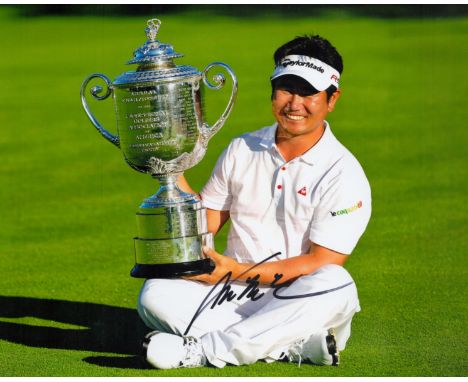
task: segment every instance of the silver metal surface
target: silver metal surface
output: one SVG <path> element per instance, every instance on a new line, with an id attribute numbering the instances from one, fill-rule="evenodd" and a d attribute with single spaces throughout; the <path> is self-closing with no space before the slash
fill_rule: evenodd
<path id="1" fill-rule="evenodd" d="M 137 217 L 138 237 L 144 239 L 162 239 L 196 235 L 200 233 L 207 232 L 206 211 L 202 206 L 200 202 L 193 204 L 181 204 L 177 206 L 162 208 L 158 209 L 142 208 L 137 213 Z"/>
<path id="2" fill-rule="evenodd" d="M 203 245 L 213 247 L 212 233 L 206 233 L 194 236 L 190 236 L 173 239 L 144 239 L 134 238 L 135 252 L 135 262 L 138 264 L 146 264 L 150 265 L 159 264 L 167 264 L 197 261 L 205 257 L 201 249 Z"/>
<path id="3" fill-rule="evenodd" d="M 182 57 L 183 55 L 176 53 L 171 45 L 162 43 L 156 40 L 157 34 L 161 25 L 161 21 L 157 19 L 152 19 L 147 22 L 148 27 L 144 30 L 148 39 L 146 43 L 134 51 L 134 58 L 126 62 L 129 64 L 155 64 L 160 66 L 173 65 L 172 60 L 174 58 Z"/>
<path id="4" fill-rule="evenodd" d="M 213 76 L 214 85 L 207 79 L 208 71 L 212 68 L 216 66 L 220 66 L 224 68 L 229 74 L 233 82 L 232 89 L 229 101 L 227 106 L 221 116 L 215 124 L 211 127 L 206 124 L 203 124 L 203 134 L 207 140 L 211 138 L 214 134 L 218 132 L 225 122 L 232 110 L 235 101 L 237 96 L 238 86 L 237 78 L 231 68 L 227 65 L 223 63 L 219 62 L 215 62 L 208 65 L 205 69 L 203 73 L 203 81 L 210 89 L 217 90 L 221 89 L 225 83 L 225 77 L 221 74 L 217 74 Z"/>
<path id="5" fill-rule="evenodd" d="M 197 196 L 182 192 L 176 185 L 178 176 L 201 161 L 206 152 L 209 139 L 223 126 L 232 110 L 237 94 L 237 78 L 229 66 L 220 62 L 211 63 L 202 72 L 191 66 L 176 66 L 172 59 L 183 56 L 173 49 L 172 45 L 159 42 L 156 38 L 161 25 L 160 19 L 150 19 L 145 30 L 147 41 L 134 52 L 133 58 L 127 64 L 138 64 L 137 70 L 122 73 L 112 82 L 105 74 L 95 73 L 85 79 L 81 88 L 81 100 L 85 111 L 92 123 L 104 138 L 120 148 L 127 163 L 135 170 L 149 174 L 160 181 L 161 187 L 156 194 L 146 199 L 140 207 L 137 215 L 138 235 L 135 239 L 136 257 L 144 260 L 146 264 L 172 263 L 200 260 L 202 256 L 201 248 L 202 238 L 207 235 L 206 213 Z M 209 73 L 214 68 L 222 68 L 232 80 L 232 89 L 227 106 L 217 121 L 211 127 L 203 120 L 201 84 L 214 91 L 224 87 L 227 78 L 221 73 L 216 73 L 210 78 Z M 112 134 L 103 127 L 91 111 L 86 99 L 86 90 L 90 82 L 96 80 L 103 81 L 105 87 L 98 85 L 91 87 L 90 94 L 96 101 L 102 101 L 112 95 L 116 117 L 117 135 Z"/>
<path id="6" fill-rule="evenodd" d="M 134 52 L 134 59 L 128 62 L 139 64 L 137 70 L 123 73 L 112 82 L 105 74 L 95 73 L 85 79 L 81 88 L 81 98 L 83 106 L 91 122 L 106 139 L 121 149 L 127 163 L 136 170 L 154 175 L 180 173 L 197 164 L 204 157 L 209 139 L 223 126 L 233 107 L 237 93 L 237 78 L 228 65 L 220 62 L 211 63 L 201 72 L 190 66 L 176 66 L 171 59 L 182 56 L 175 53 L 171 45 L 161 43 L 155 39 L 161 23 L 157 18 L 148 21 L 147 33 L 148 41 Z M 225 76 L 218 72 L 209 80 L 208 72 L 215 67 L 222 67 L 232 79 L 232 91 L 226 108 L 214 125 L 210 126 L 204 122 L 200 86 L 201 80 L 209 89 L 218 90 L 225 85 Z M 117 120 L 118 137 L 111 133 L 101 125 L 91 111 L 85 97 L 88 84 L 95 79 L 103 80 L 106 87 L 103 95 L 103 86 L 95 86 L 90 89 L 91 96 L 98 101 L 105 100 L 112 94 Z"/>
<path id="7" fill-rule="evenodd" d="M 168 82 L 172 82 L 187 78 L 196 77 L 201 78 L 202 74 L 197 68 L 186 65 L 163 69 L 139 71 L 131 71 L 125 72 L 118 76 L 113 82 L 113 86 L 118 87 L 125 87 L 130 84 L 144 86 L 148 82 L 155 82 L 159 83 Z"/>
<path id="8" fill-rule="evenodd" d="M 104 89 L 100 86 L 95 86 L 90 89 L 90 93 L 95 99 L 100 101 L 107 99 L 112 92 L 112 88 L 110 79 L 106 76 L 100 73 L 96 73 L 87 77 L 84 81 L 82 85 L 80 93 L 82 104 L 86 113 L 93 124 L 101 134 L 102 136 L 113 144 L 118 147 L 120 146 L 120 141 L 119 137 L 114 135 L 106 130 L 98 121 L 94 116 L 91 111 L 87 103 L 85 96 L 85 91 L 87 86 L 90 81 L 96 78 L 100 78 L 105 82 L 106 86 L 106 92 L 104 95 L 100 95 Z"/>

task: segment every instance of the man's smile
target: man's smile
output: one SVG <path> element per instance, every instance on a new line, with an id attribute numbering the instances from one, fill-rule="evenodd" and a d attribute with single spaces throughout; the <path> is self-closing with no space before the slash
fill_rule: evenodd
<path id="1" fill-rule="evenodd" d="M 285 115 L 287 119 L 295 120 L 296 121 L 301 120 L 306 118 L 305 116 L 297 115 L 295 115 L 286 113 L 283 115 Z"/>

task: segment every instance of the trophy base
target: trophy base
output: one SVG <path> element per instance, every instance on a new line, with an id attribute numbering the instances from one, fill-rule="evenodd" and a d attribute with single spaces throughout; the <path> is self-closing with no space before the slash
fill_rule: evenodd
<path id="1" fill-rule="evenodd" d="M 137 278 L 144 278 L 148 279 L 155 278 L 177 278 L 183 276 L 197 275 L 199 274 L 210 273 L 214 270 L 215 266 L 210 258 L 187 262 L 164 264 L 135 264 L 134 268 L 131 271 L 130 276 Z"/>

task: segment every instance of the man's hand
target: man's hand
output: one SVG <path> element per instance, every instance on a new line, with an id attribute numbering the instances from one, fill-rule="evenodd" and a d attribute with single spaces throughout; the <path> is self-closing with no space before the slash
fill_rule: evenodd
<path id="1" fill-rule="evenodd" d="M 203 248 L 205 255 L 211 258 L 214 262 L 216 267 L 211 274 L 205 274 L 194 276 L 187 276 L 186 279 L 202 281 L 211 284 L 215 284 L 229 272 L 233 272 L 229 280 L 244 280 L 258 276 L 258 280 L 261 284 L 270 285 L 275 280 L 278 275 L 282 275 L 281 282 L 291 281 L 301 276 L 314 272 L 321 267 L 328 264 L 334 264 L 342 266 L 349 256 L 331 250 L 321 246 L 312 243 L 309 252 L 302 255 L 276 261 L 270 261 L 256 264 L 254 263 L 240 263 L 230 257 L 221 255 L 212 249 L 205 247 Z"/>
<path id="2" fill-rule="evenodd" d="M 193 276 L 188 276 L 184 277 L 185 279 L 205 282 L 211 284 L 215 284 L 229 272 L 232 272 L 231 280 L 233 280 L 239 272 L 240 264 L 235 260 L 227 256 L 222 255 L 218 253 L 214 250 L 208 247 L 203 247 L 203 251 L 206 256 L 212 259 L 216 266 L 212 273 L 208 274 L 204 274 Z"/>

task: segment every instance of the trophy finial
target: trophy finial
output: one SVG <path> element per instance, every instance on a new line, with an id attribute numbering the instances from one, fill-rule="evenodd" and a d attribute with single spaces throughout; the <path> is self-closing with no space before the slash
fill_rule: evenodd
<path id="1" fill-rule="evenodd" d="M 149 19 L 147 23 L 148 27 L 144 30 L 150 42 L 154 42 L 159 29 L 162 22 L 158 19 Z"/>
<path id="2" fill-rule="evenodd" d="M 147 40 L 144 44 L 135 50 L 133 54 L 134 58 L 126 62 L 129 64 L 138 64 L 139 66 L 138 71 L 145 70 L 151 70 L 164 68 L 175 67 L 175 65 L 172 61 L 173 58 L 183 57 L 182 55 L 174 51 L 172 45 L 159 42 L 161 41 L 156 40 L 158 32 L 162 23 L 159 19 L 154 18 L 147 21 L 147 26 L 145 29 Z"/>

